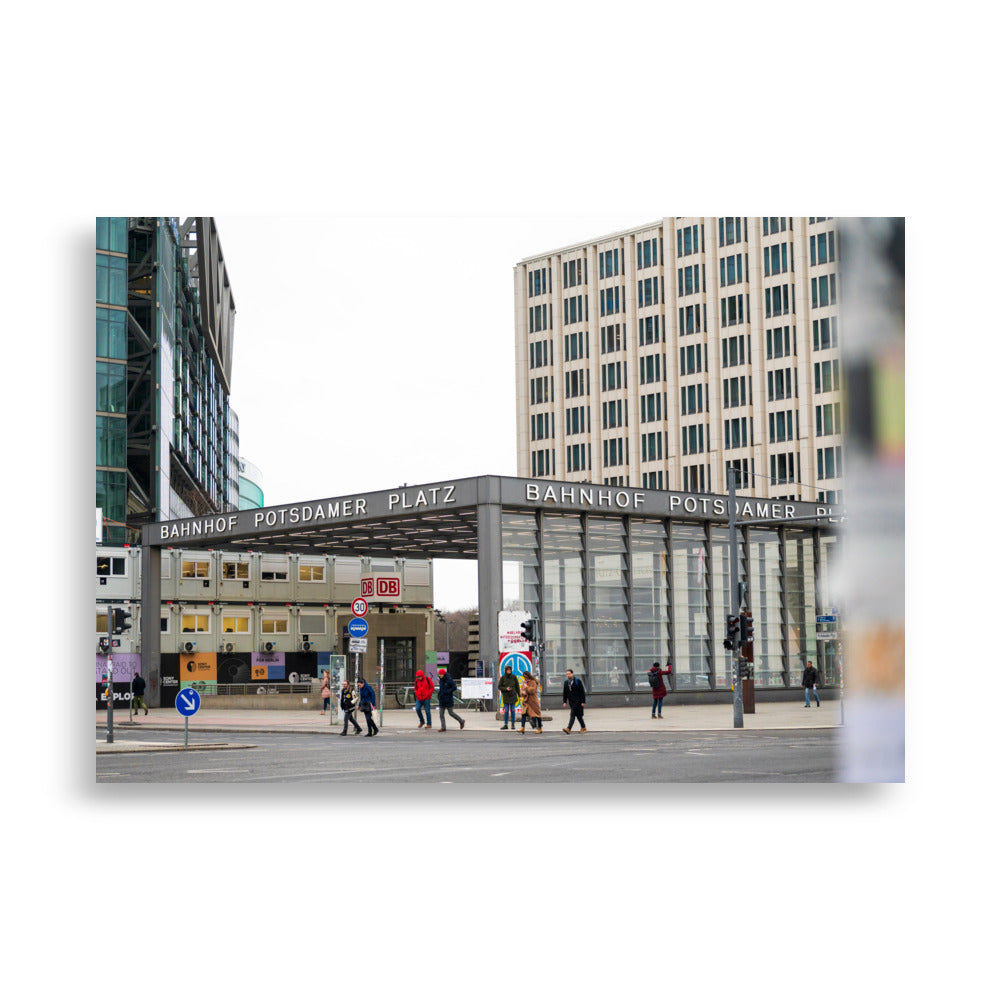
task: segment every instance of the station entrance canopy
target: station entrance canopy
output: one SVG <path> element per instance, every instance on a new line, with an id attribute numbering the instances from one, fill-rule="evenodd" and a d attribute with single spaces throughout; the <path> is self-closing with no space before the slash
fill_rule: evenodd
<path id="1" fill-rule="evenodd" d="M 495 667 L 498 661 L 498 612 L 503 608 L 503 514 L 520 512 L 649 520 L 728 523 L 729 498 L 721 495 L 650 490 L 626 487 L 492 476 L 482 476 L 252 509 L 153 523 L 143 527 L 142 605 L 143 671 L 148 678 L 159 673 L 160 599 L 160 553 L 163 548 L 249 550 L 263 552 L 478 560 L 480 647 L 484 662 Z M 737 496 L 736 519 L 831 531 L 840 511 L 832 505 Z"/>

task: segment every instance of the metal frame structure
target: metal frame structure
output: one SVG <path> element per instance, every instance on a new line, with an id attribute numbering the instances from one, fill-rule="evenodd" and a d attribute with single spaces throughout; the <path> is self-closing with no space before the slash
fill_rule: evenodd
<path id="1" fill-rule="evenodd" d="M 164 548 L 248 550 L 299 554 L 314 553 L 457 559 L 478 559 L 480 658 L 493 669 L 499 661 L 499 612 L 503 606 L 503 513 L 533 512 L 538 530 L 536 541 L 541 568 L 543 514 L 569 514 L 624 518 L 626 537 L 631 539 L 631 520 L 662 520 L 669 530 L 672 520 L 728 525 L 731 501 L 724 496 L 492 476 L 483 476 L 190 518 L 147 524 L 142 531 L 142 673 L 149 679 L 159 678 L 160 658 L 161 552 Z M 738 496 L 735 514 L 741 519 L 765 519 L 778 528 L 782 523 L 831 534 L 841 511 L 829 505 Z M 585 517 L 584 556 L 588 547 Z M 723 613 L 714 624 L 725 625 Z M 540 573 L 539 595 L 545 582 Z M 544 607 L 540 607 L 544 634 Z"/>

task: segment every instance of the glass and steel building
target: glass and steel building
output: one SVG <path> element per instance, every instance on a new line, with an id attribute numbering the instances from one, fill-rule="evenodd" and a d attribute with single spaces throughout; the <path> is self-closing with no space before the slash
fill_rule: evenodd
<path id="1" fill-rule="evenodd" d="M 740 491 L 756 496 L 826 503 L 843 503 L 843 428 L 840 344 L 840 223 L 829 217 L 672 217 L 522 260 L 515 268 L 517 467 L 520 476 L 690 492 L 726 493 L 728 467 L 737 469 Z"/>
<path id="2" fill-rule="evenodd" d="M 215 224 L 211 218 L 136 217 L 98 217 L 96 223 L 96 506 L 102 513 L 104 544 L 135 543 L 142 523 L 237 509 L 238 500 L 238 424 L 229 406 L 235 307 Z"/>

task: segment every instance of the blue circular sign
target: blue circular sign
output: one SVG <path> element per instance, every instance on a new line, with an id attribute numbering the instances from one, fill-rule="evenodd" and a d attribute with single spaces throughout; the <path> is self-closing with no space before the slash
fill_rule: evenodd
<path id="1" fill-rule="evenodd" d="M 355 617 L 348 624 L 348 631 L 351 636 L 357 638 L 361 638 L 367 635 L 369 627 L 367 622 L 364 619 Z"/>
<path id="2" fill-rule="evenodd" d="M 186 717 L 194 715 L 199 709 L 201 701 L 199 692 L 193 688 L 183 688 L 177 695 L 175 701 L 175 706 L 177 710 L 181 715 Z"/>

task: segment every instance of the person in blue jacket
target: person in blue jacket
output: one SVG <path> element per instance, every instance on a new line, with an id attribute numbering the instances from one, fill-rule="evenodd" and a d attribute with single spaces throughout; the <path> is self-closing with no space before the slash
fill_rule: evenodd
<path id="1" fill-rule="evenodd" d="M 375 705 L 375 692 L 368 682 L 363 677 L 359 679 L 360 688 L 359 693 L 359 705 L 360 709 L 365 715 L 368 730 L 365 736 L 370 737 L 378 734 L 379 730 L 373 720 L 373 712 Z"/>
<path id="2" fill-rule="evenodd" d="M 456 683 L 450 676 L 445 668 L 440 668 L 438 672 L 439 676 L 439 684 L 438 695 L 440 719 L 440 732 L 446 732 L 445 711 L 460 723 L 460 730 L 464 729 L 465 721 L 455 713 L 453 708 L 454 702 L 454 693 L 457 689 Z"/>

